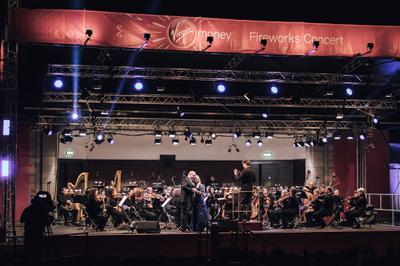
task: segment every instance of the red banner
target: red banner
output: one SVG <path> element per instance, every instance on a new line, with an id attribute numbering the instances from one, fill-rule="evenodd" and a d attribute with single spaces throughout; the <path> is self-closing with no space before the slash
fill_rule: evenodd
<path id="1" fill-rule="evenodd" d="M 82 44 L 86 41 L 85 30 L 90 28 L 94 33 L 86 45 L 118 47 L 137 48 L 143 46 L 143 33 L 151 33 L 151 39 L 145 49 L 177 50 L 184 51 L 201 51 L 207 47 L 207 36 L 213 36 L 212 45 L 206 50 L 209 52 L 246 53 L 259 53 L 283 55 L 302 55 L 309 54 L 313 49 L 313 41 L 320 41 L 318 51 L 311 54 L 319 56 L 353 56 L 359 53 L 366 53 L 368 43 L 374 43 L 374 48 L 368 56 L 381 57 L 400 57 L 400 26 L 377 26 L 286 22 L 254 21 L 206 18 L 200 17 L 184 17 L 161 15 L 133 14 L 78 10 L 68 10 L 12 9 L 10 13 L 11 38 L 16 41 L 23 42 L 58 44 Z M 261 50 L 260 39 L 267 39 L 266 49 Z"/>

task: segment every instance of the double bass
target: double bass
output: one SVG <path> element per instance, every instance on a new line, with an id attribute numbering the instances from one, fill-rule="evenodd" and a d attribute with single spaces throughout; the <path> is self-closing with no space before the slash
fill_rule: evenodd
<path id="1" fill-rule="evenodd" d="M 260 207 L 260 198 L 258 194 L 258 188 L 256 188 L 253 190 L 253 194 L 251 202 L 251 213 L 250 217 L 251 219 L 255 219 L 258 218 L 258 215 Z"/>

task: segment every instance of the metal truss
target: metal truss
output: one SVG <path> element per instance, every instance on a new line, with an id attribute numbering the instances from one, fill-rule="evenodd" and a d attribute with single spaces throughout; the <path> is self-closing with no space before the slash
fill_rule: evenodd
<path id="1" fill-rule="evenodd" d="M 250 54 L 235 54 L 226 65 L 224 68 L 225 69 L 230 69 L 232 70 L 237 68 L 249 55 Z"/>
<path id="2" fill-rule="evenodd" d="M 49 64 L 47 76 L 59 76 L 89 78 L 125 78 L 132 79 L 136 78 L 149 79 L 180 80 L 215 81 L 247 82 L 250 83 L 265 83 L 270 82 L 296 84 L 317 84 L 321 85 L 325 84 L 336 85 L 363 85 L 378 86 L 387 85 L 390 81 L 389 77 L 374 75 L 359 75 L 347 74 L 325 73 L 306 73 L 284 72 L 258 71 L 245 71 L 222 69 L 224 70 L 196 69 L 174 68 L 133 67 L 125 66 L 107 66 L 79 65 L 67 64 L 63 65 L 57 64 Z"/>
<path id="3" fill-rule="evenodd" d="M 69 119 L 64 116 L 59 116 L 44 115 L 39 116 L 37 125 L 41 126 L 52 125 L 61 127 L 90 128 L 101 128 L 112 131 L 152 131 L 157 128 L 164 130 L 173 127 L 177 130 L 183 131 L 187 126 L 194 132 L 203 132 L 211 129 L 215 132 L 220 133 L 232 133 L 237 127 L 245 132 L 251 132 L 257 128 L 260 130 L 273 130 L 288 134 L 295 134 L 301 131 L 315 131 L 323 128 L 327 130 L 340 129 L 347 129 L 359 126 L 358 122 L 348 121 L 342 121 L 338 123 L 335 121 L 324 121 L 312 120 L 308 121 L 296 120 L 228 120 L 198 119 L 191 120 L 187 119 L 151 118 L 115 117 L 98 117 L 94 118 L 88 117 L 82 117 L 80 123 L 71 125 Z"/>
<path id="4" fill-rule="evenodd" d="M 390 100 L 377 100 L 349 99 L 345 101 L 340 99 L 329 99 L 301 98 L 300 101 L 295 101 L 290 98 L 256 97 L 252 102 L 247 101 L 243 96 L 205 96 L 194 99 L 190 96 L 155 94 L 126 95 L 104 94 L 97 94 L 91 93 L 87 99 L 78 101 L 84 103 L 96 104 L 100 103 L 109 104 L 134 105 L 166 105 L 189 106 L 225 106 L 248 107 L 271 107 L 294 108 L 324 108 L 335 109 L 339 108 L 367 110 L 392 110 L 397 109 L 397 105 L 396 101 Z M 43 98 L 43 102 L 54 103 L 72 103 L 74 99 L 73 93 L 65 93 L 45 92 Z"/>

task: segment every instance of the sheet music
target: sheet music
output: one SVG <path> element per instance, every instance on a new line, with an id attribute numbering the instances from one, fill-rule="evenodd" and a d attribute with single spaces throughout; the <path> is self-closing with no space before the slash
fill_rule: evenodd
<path id="1" fill-rule="evenodd" d="M 173 196 L 171 196 L 167 198 L 161 206 L 163 208 L 172 200 Z"/>
<path id="2" fill-rule="evenodd" d="M 120 202 L 118 204 L 119 207 L 122 207 L 124 203 L 128 197 L 128 195 L 124 195 Z"/>

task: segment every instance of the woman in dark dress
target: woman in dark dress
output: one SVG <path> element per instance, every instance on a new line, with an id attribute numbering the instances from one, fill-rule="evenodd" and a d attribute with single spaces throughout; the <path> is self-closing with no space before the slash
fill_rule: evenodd
<path id="1" fill-rule="evenodd" d="M 193 231 L 200 232 L 204 231 L 207 227 L 208 223 L 208 212 L 206 204 L 204 198 L 205 192 L 206 194 L 205 187 L 201 182 L 200 178 L 197 174 L 193 180 L 196 187 L 197 191 L 195 194 L 193 205 L 192 214 L 192 227 Z"/>

